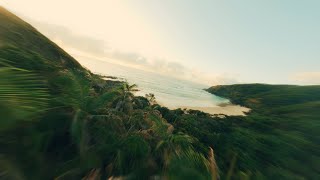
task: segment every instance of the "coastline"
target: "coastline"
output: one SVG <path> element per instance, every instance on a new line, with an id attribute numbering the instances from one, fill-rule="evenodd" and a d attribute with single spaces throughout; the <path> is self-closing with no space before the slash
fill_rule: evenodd
<path id="1" fill-rule="evenodd" d="M 188 106 L 178 107 L 184 109 L 190 109 L 202 111 L 213 115 L 218 114 L 222 114 L 230 116 L 246 116 L 246 114 L 245 113 L 250 111 L 252 109 L 238 105 L 229 104 L 229 105 L 218 106 L 212 107 L 196 107 Z"/>

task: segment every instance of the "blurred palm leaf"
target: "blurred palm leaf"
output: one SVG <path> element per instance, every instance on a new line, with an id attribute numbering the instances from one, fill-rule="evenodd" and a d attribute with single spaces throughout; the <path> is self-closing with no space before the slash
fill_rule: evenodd
<path id="1" fill-rule="evenodd" d="M 47 88 L 44 81 L 40 80 L 40 78 L 35 74 L 29 71 L 23 69 L 17 68 L 9 64 L 10 62 L 0 58 L 0 99 L 1 129 L 5 128 L 9 125 L 13 123 L 17 120 L 27 120 L 38 113 L 45 110 L 47 107 L 49 96 Z"/>
<path id="2" fill-rule="evenodd" d="M 156 147 L 156 149 L 162 151 L 160 150 L 166 149 L 170 152 L 176 155 L 178 155 L 182 152 L 181 151 L 191 148 L 192 148 L 192 144 L 194 141 L 192 137 L 185 134 L 179 133 L 177 134 L 171 134 L 169 135 L 164 139 L 160 141 L 159 142 Z"/>
<path id="3" fill-rule="evenodd" d="M 209 168 L 209 161 L 201 154 L 196 152 L 192 149 L 188 149 L 179 155 L 176 155 L 172 157 L 172 159 L 169 164 L 168 169 L 164 172 L 168 179 L 193 179 L 210 180 L 212 179 Z"/>

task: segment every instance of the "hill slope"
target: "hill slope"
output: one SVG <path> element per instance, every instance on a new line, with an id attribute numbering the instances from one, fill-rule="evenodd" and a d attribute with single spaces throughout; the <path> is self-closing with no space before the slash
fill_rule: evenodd
<path id="1" fill-rule="evenodd" d="M 260 106 L 271 108 L 277 108 L 283 106 L 297 104 L 301 103 L 319 101 L 320 99 L 320 85 L 316 86 L 307 86 L 285 85 L 279 85 L 257 84 L 240 84 L 238 85 L 214 86 L 208 89 L 207 91 L 220 96 L 230 98 L 234 103 L 243 105 L 255 109 Z"/>
<path id="2" fill-rule="evenodd" d="M 12 61 L 17 62 L 17 65 L 22 66 L 24 65 L 30 68 L 37 68 L 27 64 L 38 63 L 40 58 L 43 62 L 41 63 L 48 64 L 50 63 L 64 67 L 73 68 L 82 68 L 80 64 L 63 50 L 54 43 L 40 33 L 33 27 L 2 7 L 0 6 L 0 58 L 4 58 Z M 32 57 L 37 57 L 38 59 L 35 63 Z"/>
<path id="3" fill-rule="evenodd" d="M 237 85 L 215 86 L 208 89 L 207 91 L 216 95 L 228 98 L 234 103 L 242 105 L 251 108 L 252 112 L 247 115 L 244 119 L 245 126 L 241 125 L 237 128 L 245 128 L 246 133 L 242 132 L 248 136 L 242 140 L 248 139 L 255 140 L 254 144 L 247 142 L 244 143 L 260 152 L 257 155 L 251 154 L 251 156 L 261 160 L 257 166 L 264 167 L 266 172 L 271 165 L 276 167 L 273 173 L 279 171 L 285 178 L 296 178 L 318 179 L 319 177 L 320 156 L 319 146 L 320 138 L 320 86 L 305 86 L 283 85 L 249 84 L 241 84 Z M 256 149 L 257 146 L 261 146 L 261 149 Z M 288 174 L 294 175 L 292 177 Z M 266 157 L 260 157 L 261 155 Z"/>

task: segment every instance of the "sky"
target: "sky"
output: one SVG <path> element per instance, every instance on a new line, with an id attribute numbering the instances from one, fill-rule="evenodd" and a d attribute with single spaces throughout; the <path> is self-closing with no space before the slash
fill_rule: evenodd
<path id="1" fill-rule="evenodd" d="M 247 83 L 296 84 L 320 84 L 320 0 L 270 0 L 266 1 L 250 0 L 203 0 L 199 1 L 191 0 L 67 0 L 30 0 L 26 1 L 16 0 L 0 0 L 0 4 L 31 24 L 67 51 L 77 58 L 97 59 L 184 79 L 197 81 L 211 85 L 220 84 Z"/>

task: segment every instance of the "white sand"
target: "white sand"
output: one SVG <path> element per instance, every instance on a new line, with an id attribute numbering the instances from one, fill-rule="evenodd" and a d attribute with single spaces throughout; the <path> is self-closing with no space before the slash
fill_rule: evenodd
<path id="1" fill-rule="evenodd" d="M 229 104 L 227 105 L 222 106 L 208 107 L 193 107 L 189 106 L 181 107 L 179 108 L 185 109 L 183 108 L 197 110 L 205 112 L 213 115 L 216 114 L 223 114 L 231 116 L 233 115 L 234 116 L 236 115 L 245 116 L 244 112 L 249 112 L 250 110 L 251 109 L 242 106 Z"/>

